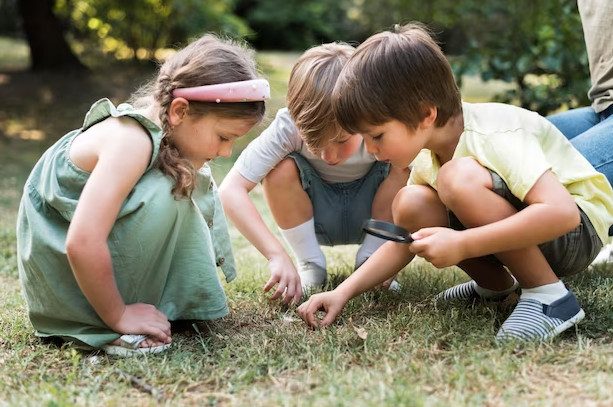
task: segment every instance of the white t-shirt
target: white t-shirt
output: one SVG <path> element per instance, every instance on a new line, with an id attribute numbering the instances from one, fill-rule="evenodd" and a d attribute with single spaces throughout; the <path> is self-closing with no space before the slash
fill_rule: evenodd
<path id="1" fill-rule="evenodd" d="M 497 173 L 505 182 L 514 196 L 522 200 L 546 170 L 551 170 L 591 221 L 603 243 L 607 243 L 609 226 L 613 223 L 613 189 L 604 175 L 596 171 L 593 167 L 572 145 L 561 132 L 547 120 L 536 113 L 510 105 L 494 103 L 463 103 L 464 130 L 456 147 L 453 158 L 472 157 L 485 167 Z M 435 155 L 430 150 L 422 150 L 413 163 L 409 183 L 429 185 L 435 189 L 440 165 Z"/>
<path id="2" fill-rule="evenodd" d="M 262 134 L 251 142 L 241 153 L 234 166 L 243 177 L 252 182 L 258 183 L 281 161 L 293 152 L 298 152 L 310 163 L 324 181 L 330 183 L 349 182 L 365 177 L 375 161 L 375 157 L 367 152 L 363 141 L 355 153 L 344 162 L 333 166 L 326 163 L 318 156 L 311 153 L 301 138 L 287 108 L 283 108 L 278 111 L 274 120 Z"/>

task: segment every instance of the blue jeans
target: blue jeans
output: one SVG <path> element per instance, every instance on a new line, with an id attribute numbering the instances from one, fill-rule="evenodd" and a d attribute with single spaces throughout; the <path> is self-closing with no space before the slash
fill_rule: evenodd
<path id="1" fill-rule="evenodd" d="M 339 183 L 331 183 L 325 182 L 302 154 L 292 153 L 288 156 L 293 159 L 298 167 L 303 188 L 309 197 L 313 206 L 315 229 L 317 239 L 320 245 L 329 246 L 344 244 L 356 244 L 362 242 L 364 235 L 362 228 L 363 222 L 371 217 L 372 204 L 375 195 L 380 185 L 389 174 L 389 164 L 382 162 L 374 162 L 368 173 L 363 177 L 354 181 Z"/>
<path id="2" fill-rule="evenodd" d="M 575 148 L 593 165 L 596 170 L 604 174 L 613 186 L 613 105 L 598 114 L 591 107 L 579 108 L 547 117 L 570 141 Z"/>

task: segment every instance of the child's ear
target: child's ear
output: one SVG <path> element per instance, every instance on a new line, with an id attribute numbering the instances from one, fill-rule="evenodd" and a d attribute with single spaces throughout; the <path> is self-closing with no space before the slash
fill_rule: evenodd
<path id="1" fill-rule="evenodd" d="M 436 106 L 422 106 L 423 116 L 423 118 L 420 123 L 419 126 L 423 128 L 428 128 L 434 126 L 435 123 L 438 115 L 438 110 Z"/>
<path id="2" fill-rule="evenodd" d="M 180 124 L 184 119 L 187 115 L 189 111 L 189 102 L 184 98 L 179 97 L 174 99 L 173 99 L 169 107 L 169 111 L 168 113 L 170 125 L 174 127 Z"/>

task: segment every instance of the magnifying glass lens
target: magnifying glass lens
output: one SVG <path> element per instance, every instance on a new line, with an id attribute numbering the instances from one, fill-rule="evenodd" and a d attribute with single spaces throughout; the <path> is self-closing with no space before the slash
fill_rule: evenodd
<path id="1" fill-rule="evenodd" d="M 392 223 L 373 219 L 370 219 L 364 222 L 363 229 L 366 233 L 388 240 L 404 243 L 410 243 L 414 240 L 411 237 L 409 232 L 405 229 Z"/>

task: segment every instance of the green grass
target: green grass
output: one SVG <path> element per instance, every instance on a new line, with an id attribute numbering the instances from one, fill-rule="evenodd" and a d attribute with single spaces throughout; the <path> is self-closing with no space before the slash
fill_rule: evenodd
<path id="1" fill-rule="evenodd" d="M 106 94 L 118 102 L 128 94 L 151 68 L 118 64 L 106 68 L 112 73 L 96 70 L 89 76 L 65 78 L 60 75 L 7 74 L 0 91 L 0 404 L 61 406 L 74 405 L 401 405 L 413 406 L 482 405 L 613 405 L 613 267 L 603 265 L 566 281 L 580 299 L 588 317 L 577 327 L 549 344 L 497 347 L 492 337 L 510 310 L 509 306 L 434 306 L 431 297 L 442 289 L 467 279 L 456 267 L 437 271 L 423 262 L 417 261 L 399 275 L 404 290 L 398 295 L 385 292 L 369 292 L 351 301 L 337 323 L 325 330 L 309 331 L 293 311 L 268 301 L 260 289 L 268 277 L 265 260 L 233 227 L 231 231 L 240 277 L 226 287 L 232 313 L 222 320 L 175 330 L 172 350 L 160 356 L 122 360 L 41 342 L 33 334 L 17 278 L 14 225 L 19 198 L 26 175 L 43 149 L 70 128 L 77 127 L 90 102 Z M 263 53 L 260 58 L 274 91 L 268 121 L 284 102 L 285 83 L 294 54 Z M 336 285 L 351 272 L 356 245 L 325 249 L 332 275 L 331 284 Z M 269 225 L 273 223 L 258 187 L 252 195 Z M 216 178 L 221 179 L 233 161 L 227 160 L 213 164 Z M 486 100 L 493 90 L 471 89 L 480 100 Z M 256 134 L 256 130 L 238 147 L 238 151 Z M 27 137 L 38 133 L 39 140 Z"/>

